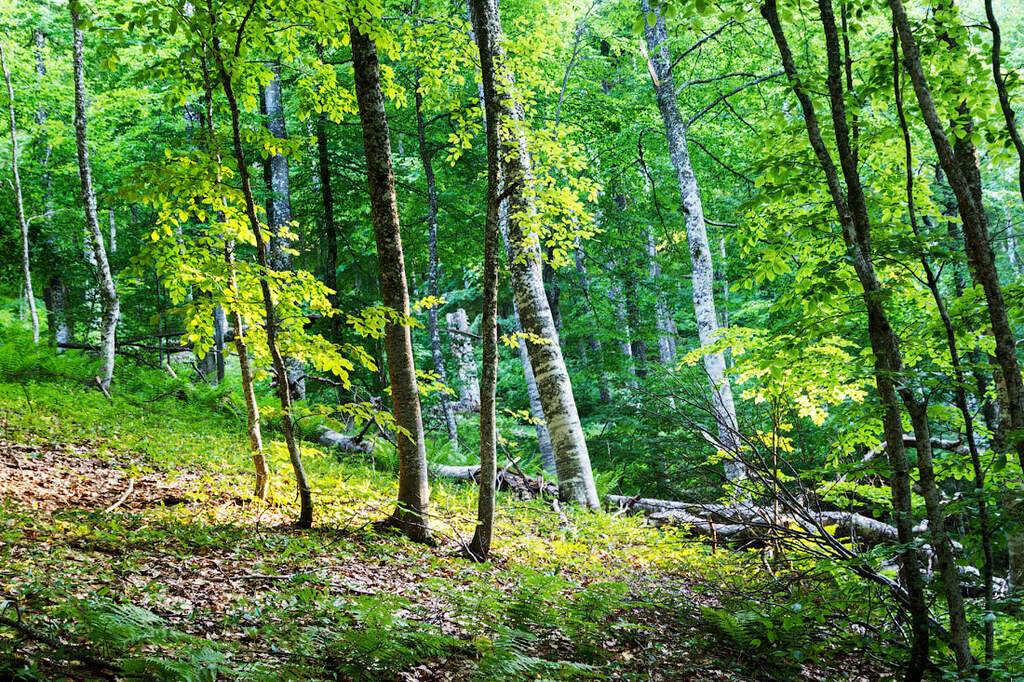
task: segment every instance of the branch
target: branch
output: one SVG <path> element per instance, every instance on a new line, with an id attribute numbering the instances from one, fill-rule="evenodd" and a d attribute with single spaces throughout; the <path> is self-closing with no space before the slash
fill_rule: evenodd
<path id="1" fill-rule="evenodd" d="M 699 48 L 708 41 L 714 38 L 727 28 L 737 23 L 735 20 L 730 20 L 710 34 L 699 40 L 677 57 L 671 64 L 668 71 L 671 73 L 675 66 L 684 58 Z"/>
<path id="2" fill-rule="evenodd" d="M 686 124 L 687 129 L 700 118 L 723 101 L 747 88 L 778 77 L 784 75 L 784 71 L 777 71 L 777 72 L 764 76 L 748 82 L 728 92 L 721 95 L 710 104 L 695 114 Z"/>

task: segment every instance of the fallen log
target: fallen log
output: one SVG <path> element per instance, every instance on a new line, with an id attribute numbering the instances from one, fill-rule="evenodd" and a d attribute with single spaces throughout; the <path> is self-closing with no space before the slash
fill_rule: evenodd
<path id="1" fill-rule="evenodd" d="M 337 432 L 325 427 L 319 427 L 316 438 L 316 442 L 326 447 L 332 448 L 344 452 L 370 454 L 374 448 L 373 440 L 365 438 L 362 433 L 356 436 L 348 436 Z"/>

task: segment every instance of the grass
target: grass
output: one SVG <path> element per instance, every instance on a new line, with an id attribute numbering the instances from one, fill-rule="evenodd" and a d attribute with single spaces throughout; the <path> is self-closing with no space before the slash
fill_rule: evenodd
<path id="1" fill-rule="evenodd" d="M 718 551 L 669 530 L 648 528 L 637 518 L 569 509 L 565 521 L 544 503 L 500 497 L 492 561 L 469 563 L 458 554 L 472 533 L 476 490 L 467 484 L 432 482 L 432 525 L 440 544 L 432 548 L 374 532 L 372 523 L 390 512 L 397 487 L 390 457 L 341 459 L 306 442 L 302 447 L 316 505 L 315 528 L 299 532 L 288 525 L 298 511 L 285 448 L 270 438 L 267 447 L 274 475 L 266 504 L 250 498 L 250 465 L 243 421 L 231 390 L 196 388 L 149 370 L 127 370 L 117 379 L 112 401 L 84 384 L 92 369 L 88 359 L 68 354 L 60 359 L 10 343 L 0 348 L 0 474 L 11 472 L 0 488 L 0 611 L 61 642 L 59 648 L 26 639 L 0 625 L 0 679 L 225 679 L 487 679 L 727 679 L 876 678 L 883 674 L 870 664 L 850 665 L 841 642 L 822 641 L 819 622 L 792 608 L 821 588 L 818 579 L 783 580 L 764 571 L 759 553 Z M 715 618 L 740 603 L 757 603 L 756 618 Z M 781 615 L 791 619 L 784 644 L 763 635 Z M 83 645 L 108 668 L 82 663 Z M 124 494 L 132 480 L 133 491 L 116 510 L 104 511 Z"/>

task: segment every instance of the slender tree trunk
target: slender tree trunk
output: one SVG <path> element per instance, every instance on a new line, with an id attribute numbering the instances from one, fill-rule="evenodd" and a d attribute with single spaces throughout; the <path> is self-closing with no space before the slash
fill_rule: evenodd
<path id="1" fill-rule="evenodd" d="M 355 76 L 355 86 L 363 134 L 372 219 L 377 246 L 383 304 L 403 315 L 409 315 L 409 304 L 390 143 L 390 136 L 380 79 L 379 65 L 375 43 L 350 20 L 349 25 Z M 388 521 L 414 540 L 430 541 L 428 509 L 429 497 L 425 448 L 410 329 L 405 324 L 388 324 L 385 330 L 388 369 L 396 424 L 408 433 L 398 436 L 399 474 L 398 507 Z"/>
<path id="2" fill-rule="evenodd" d="M 318 118 L 316 128 L 317 150 L 317 168 L 324 218 L 324 238 L 325 244 L 324 283 L 331 291 L 329 297 L 332 307 L 338 307 L 338 283 L 337 279 L 338 257 L 338 237 L 334 211 L 333 190 L 330 171 L 330 163 L 325 114 Z M 331 317 L 332 341 L 340 342 L 340 316 L 336 315 Z"/>
<path id="3" fill-rule="evenodd" d="M 973 416 L 967 400 L 965 375 L 961 365 L 954 326 L 939 287 L 938 280 L 926 256 L 922 252 L 921 263 L 926 276 L 926 282 L 934 300 L 945 331 L 948 350 L 954 374 L 955 387 L 954 394 L 955 402 L 964 420 L 965 435 L 973 469 L 975 491 L 978 496 L 978 514 L 984 561 L 982 566 L 986 615 L 993 613 L 994 601 L 994 577 L 992 543 L 992 536 L 985 493 L 985 473 L 975 438 Z M 905 148 L 907 205 L 910 224 L 915 237 L 922 238 L 917 225 L 914 197 L 914 176 L 911 138 L 903 107 L 897 36 L 893 38 L 894 95 Z M 994 657 L 994 622 L 986 616 L 984 625 L 985 637 L 985 660 L 988 665 Z"/>
<path id="4" fill-rule="evenodd" d="M 109 252 L 114 254 L 117 250 L 117 232 L 114 209 L 112 207 L 108 209 L 109 241 Z"/>
<path id="5" fill-rule="evenodd" d="M 971 178 L 966 176 L 947 137 L 937 111 L 921 61 L 917 43 L 901 0 L 889 0 L 893 21 L 900 38 L 904 64 L 913 84 L 919 106 L 944 172 L 955 194 L 964 231 L 966 251 L 973 277 L 983 288 L 995 343 L 995 356 L 1006 385 L 1007 401 L 1013 446 L 1017 453 L 1020 464 L 1024 468 L 1024 386 L 1016 353 L 1015 338 L 1008 319 L 1005 301 L 995 264 L 994 253 L 989 239 L 984 210 L 978 191 L 972 191 Z M 973 168 L 977 165 L 975 158 Z"/>
<path id="6" fill-rule="evenodd" d="M 661 291 L 662 272 L 657 259 L 658 253 L 653 231 L 649 227 L 645 231 L 650 276 L 655 290 L 655 301 L 656 327 L 658 331 L 659 362 L 665 367 L 671 368 L 674 364 L 677 353 L 677 344 L 676 339 L 677 331 L 668 306 Z"/>
<path id="7" fill-rule="evenodd" d="M 116 328 L 120 315 L 120 302 L 109 264 L 102 234 L 99 226 L 95 192 L 93 186 L 87 139 L 87 98 L 85 86 L 83 47 L 84 39 L 80 28 L 74 27 L 73 32 L 73 62 L 75 93 L 74 101 L 75 111 L 74 121 L 79 171 L 86 222 L 93 257 L 96 261 L 103 309 L 101 336 L 102 375 L 98 381 L 105 390 L 109 390 L 115 363 Z M 78 23 L 78 14 L 72 8 L 71 15 L 73 25 Z"/>
<path id="8" fill-rule="evenodd" d="M 875 275 L 872 262 L 870 218 L 849 133 L 845 104 L 846 93 L 843 85 L 841 48 L 831 0 L 818 0 L 820 16 L 826 39 L 828 66 L 828 88 L 839 159 L 847 190 L 847 209 L 851 219 L 851 236 L 863 257 L 864 273 L 861 278 L 866 293 L 870 294 L 869 306 L 875 307 L 880 329 L 886 335 L 883 341 L 889 367 L 898 377 L 904 371 L 900 343 L 886 317 L 881 296 L 881 286 Z M 896 387 L 911 419 L 916 441 L 918 481 L 925 503 L 931 538 L 946 596 L 949 615 L 951 643 L 960 673 L 966 675 L 974 663 L 971 651 L 962 593 L 952 542 L 946 530 L 946 520 L 935 478 L 932 455 L 930 427 L 927 414 L 927 405 L 904 380 Z"/>
<path id="9" fill-rule="evenodd" d="M 541 250 L 537 236 L 526 233 L 520 216 L 534 214 L 536 208 L 530 195 L 532 180 L 531 161 L 524 132 L 525 118 L 522 108 L 514 99 L 514 81 L 504 62 L 504 53 L 498 8 L 492 0 L 474 0 L 473 23 L 477 34 L 485 27 L 491 37 L 480 57 L 492 62 L 488 70 L 495 82 L 489 89 L 498 96 L 497 108 L 500 112 L 498 133 L 502 148 L 502 175 L 508 199 L 510 266 L 515 297 L 522 325 L 528 335 L 527 344 L 555 456 L 561 498 L 596 509 L 600 506 L 583 431 L 558 337 L 544 290 L 541 266 Z"/>
<path id="10" fill-rule="evenodd" d="M 493 90 L 495 84 L 493 59 L 485 59 L 483 55 L 491 53 L 491 38 L 488 25 L 482 25 L 475 35 L 481 57 L 486 108 L 485 113 L 488 168 L 487 205 L 484 234 L 483 293 L 483 316 L 481 327 L 483 354 L 480 418 L 480 479 L 477 526 L 469 548 L 469 554 L 475 559 L 481 561 L 488 557 L 493 534 L 497 459 L 496 444 L 495 403 L 497 379 L 497 310 L 498 254 L 500 230 L 501 174 L 498 95 Z M 488 0 L 472 0 L 475 6 L 474 13 L 483 15 L 484 10 L 480 6 Z"/>
<path id="11" fill-rule="evenodd" d="M 452 409 L 461 412 L 474 412 L 479 409 L 481 402 L 481 389 L 478 377 L 473 346 L 469 336 L 469 326 L 468 319 L 465 309 L 459 308 L 455 312 L 446 314 L 446 321 L 449 328 L 450 346 L 457 365 L 457 373 L 462 389 L 459 401 Z"/>
<path id="12" fill-rule="evenodd" d="M 991 51 L 991 62 L 994 82 L 996 86 L 1001 110 L 1003 115 L 1007 130 L 1018 154 L 1018 185 L 1022 200 L 1024 200 L 1024 143 L 1016 124 L 1016 115 L 1012 106 L 1001 67 L 1001 31 L 994 11 L 993 0 L 985 0 L 985 8 L 989 26 L 993 36 L 993 41 Z"/>
<path id="13" fill-rule="evenodd" d="M 699 186 L 688 151 L 686 124 L 679 109 L 671 69 L 671 58 L 667 42 L 667 30 L 664 18 L 659 13 L 654 26 L 645 23 L 645 38 L 655 78 L 654 86 L 667 137 L 670 158 L 676 173 L 685 221 L 692 273 L 692 293 L 699 340 L 703 347 L 715 342 L 719 327 L 714 298 L 714 272 Z M 723 352 L 704 354 L 704 367 L 711 384 L 713 408 L 720 440 L 729 452 L 738 451 L 738 425 L 731 387 L 725 372 L 725 361 Z M 746 478 L 746 468 L 737 460 L 726 460 L 725 465 L 726 477 L 731 480 Z M 648 0 L 640 0 L 644 12 L 650 11 Z"/>
<path id="14" fill-rule="evenodd" d="M 640 333 L 641 326 L 636 277 L 633 264 L 629 262 L 623 284 L 627 322 L 632 332 L 630 342 L 631 354 L 633 361 L 634 372 L 637 378 L 643 380 L 647 375 L 647 347 Z"/>
<path id="15" fill-rule="evenodd" d="M 278 393 L 282 411 L 281 424 L 294 473 L 300 501 L 300 514 L 296 525 L 301 528 L 309 528 L 312 524 L 313 513 L 311 493 L 306 477 L 294 430 L 291 411 L 291 400 L 286 367 L 278 343 L 278 328 L 275 305 L 269 282 L 268 248 L 256 210 L 250 174 L 241 135 L 240 111 L 230 76 L 225 64 L 218 37 L 214 29 L 213 49 L 231 115 L 233 147 L 246 206 L 246 214 L 255 237 L 257 261 L 260 267 L 260 287 L 264 305 L 267 342 L 274 369 L 278 377 Z M 212 0 L 208 0 L 209 12 L 213 15 Z"/>
<path id="16" fill-rule="evenodd" d="M 627 386 L 632 389 L 637 388 L 635 363 L 633 353 L 633 346 L 631 338 L 634 331 L 630 326 L 628 316 L 628 308 L 618 276 L 618 264 L 613 261 L 610 270 L 609 299 L 612 306 L 612 312 L 618 332 L 617 341 L 621 353 L 625 359 L 629 376 L 627 380 Z"/>
<path id="17" fill-rule="evenodd" d="M 72 342 L 72 330 L 68 313 L 67 292 L 61 274 L 61 259 L 55 257 L 47 268 L 49 275 L 43 293 L 47 315 L 48 326 L 53 335 L 53 343 L 58 354 L 64 352 L 60 345 Z M 47 129 L 48 112 L 44 104 L 40 103 L 37 108 L 35 116 L 35 123 L 38 129 L 41 143 L 41 152 L 39 160 L 40 174 L 40 182 L 44 199 L 44 233 L 48 249 L 56 256 L 57 248 L 57 241 L 53 231 L 52 219 L 54 211 L 52 175 L 50 169 L 50 158 L 52 150 Z M 35 72 L 40 86 L 42 86 L 47 72 L 45 58 L 46 34 L 40 29 L 33 29 L 33 38 L 35 57 Z"/>
<path id="18" fill-rule="evenodd" d="M 604 367 L 601 342 L 594 333 L 589 333 L 586 338 L 586 346 L 590 363 L 598 363 L 600 371 L 599 378 L 599 394 L 601 402 L 607 404 L 610 400 L 610 395 L 608 377 Z M 584 262 L 584 252 L 581 245 L 577 245 L 574 256 L 576 272 L 579 280 L 579 286 L 588 302 L 588 308 L 592 316 L 591 324 L 598 325 L 598 319 L 590 298 L 591 280 Z"/>
<path id="19" fill-rule="evenodd" d="M 274 153 L 264 161 L 265 178 L 269 195 L 267 206 L 268 227 L 270 231 L 268 260 L 271 270 L 282 272 L 292 272 L 291 239 L 283 234 L 290 230 L 291 214 L 289 173 L 289 160 L 284 154 Z M 275 77 L 263 88 L 263 105 L 267 128 L 277 140 L 287 140 L 282 94 L 280 62 L 273 62 L 268 65 Z M 286 356 L 285 361 L 290 394 L 293 400 L 304 400 L 306 391 L 302 361 Z"/>
<path id="20" fill-rule="evenodd" d="M 916 682 L 922 679 L 927 664 L 930 644 L 929 616 L 919 565 L 919 557 L 914 545 L 911 487 L 908 461 L 902 439 L 902 420 L 893 379 L 901 368 L 892 364 L 891 346 L 893 334 L 883 310 L 877 280 L 867 253 L 863 249 L 862 235 L 857 234 L 837 170 L 823 139 L 813 104 L 798 73 L 777 12 L 776 0 L 765 0 L 761 7 L 761 14 L 769 24 L 791 86 L 800 103 L 809 140 L 825 174 L 831 197 L 838 213 L 847 250 L 863 289 L 863 296 L 867 310 L 869 336 L 875 360 L 875 380 L 883 412 L 884 433 L 888 446 L 886 450 L 891 471 L 890 484 L 895 524 L 902 549 L 899 555 L 901 582 L 906 590 L 912 630 L 911 652 L 904 675 L 907 682 Z"/>
<path id="21" fill-rule="evenodd" d="M 415 97 L 417 124 L 418 149 L 426 180 L 428 199 L 428 252 L 429 256 L 428 275 L 428 296 L 435 297 L 439 295 L 440 264 L 438 254 L 438 201 L 436 183 L 432 161 L 432 156 L 427 147 L 426 128 L 423 111 L 423 99 L 419 84 L 419 69 L 415 75 Z M 443 355 L 438 322 L 438 305 L 428 308 L 428 327 L 434 368 L 441 382 L 447 386 L 448 382 Z M 457 424 L 455 414 L 449 395 L 442 390 L 438 395 L 450 443 L 456 451 L 459 446 Z"/>
<path id="22" fill-rule="evenodd" d="M 14 93 L 10 74 L 7 64 L 3 45 L 0 43 L 0 62 L 7 87 L 10 130 L 12 145 L 12 172 L 17 214 L 21 233 L 22 259 L 22 269 L 25 297 L 27 301 L 31 319 L 34 343 L 39 343 L 39 319 L 34 296 L 31 274 L 29 232 L 24 207 L 19 168 L 19 151 L 15 113 Z"/>

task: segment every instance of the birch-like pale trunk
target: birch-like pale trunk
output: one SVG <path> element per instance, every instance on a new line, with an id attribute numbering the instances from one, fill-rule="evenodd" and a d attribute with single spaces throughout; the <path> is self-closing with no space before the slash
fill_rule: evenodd
<path id="1" fill-rule="evenodd" d="M 269 232 L 268 262 L 271 269 L 280 272 L 289 272 L 293 269 L 290 239 L 281 233 L 290 229 L 291 214 L 289 170 L 289 160 L 283 153 L 273 153 L 264 160 L 264 173 L 269 196 L 266 207 Z M 281 84 L 281 70 L 279 62 L 272 62 L 267 65 L 275 76 L 262 90 L 262 105 L 264 110 L 266 127 L 275 139 L 284 141 L 288 138 L 285 122 Z M 290 394 L 293 400 L 305 400 L 306 391 L 303 364 L 299 359 L 285 357 Z"/>
<path id="2" fill-rule="evenodd" d="M 415 73 L 415 97 L 418 150 L 426 181 L 428 200 L 428 296 L 435 297 L 439 296 L 440 263 L 438 255 L 438 199 L 436 183 L 431 154 L 427 146 L 426 131 L 426 124 L 423 111 L 423 98 L 420 88 L 420 74 L 418 68 Z M 432 305 L 428 310 L 428 328 L 434 369 L 441 383 L 447 386 L 448 381 L 440 337 L 438 318 L 438 305 Z M 439 391 L 439 401 L 450 443 L 456 451 L 459 446 L 457 424 L 455 414 L 450 397 L 445 391 Z"/>
<path id="3" fill-rule="evenodd" d="M 110 267 L 102 233 L 98 221 L 98 213 L 88 149 L 87 126 L 87 98 L 85 82 L 83 49 L 84 39 L 81 29 L 77 27 L 79 17 L 72 7 L 71 14 L 73 26 L 74 117 L 79 173 L 88 235 L 90 240 L 92 256 L 95 259 L 103 308 L 101 327 L 101 343 L 102 375 L 97 379 L 104 390 L 109 390 L 113 375 L 115 360 L 116 328 L 120 315 L 120 302 Z"/>
<path id="4" fill-rule="evenodd" d="M 108 209 L 109 241 L 109 249 L 110 253 L 115 253 L 117 250 L 117 232 L 114 209 L 112 207 Z"/>
<path id="5" fill-rule="evenodd" d="M 390 134 L 381 86 L 379 62 L 375 42 L 350 20 L 349 27 L 352 50 L 356 93 L 362 128 L 372 220 L 376 242 L 383 305 L 404 315 L 409 315 L 409 301 L 391 151 Z M 398 435 L 399 479 L 398 506 L 388 521 L 414 540 L 431 542 L 428 511 L 429 498 L 428 471 L 410 328 L 403 324 L 388 324 L 385 329 L 385 345 L 395 421 L 407 433 Z"/>
<path id="6" fill-rule="evenodd" d="M 468 315 L 464 309 L 460 308 L 454 312 L 446 314 L 446 322 L 448 326 L 451 352 L 456 361 L 456 369 L 461 388 L 460 398 L 453 409 L 462 412 L 474 412 L 479 409 L 481 397 L 480 388 L 473 346 L 469 329 Z"/>
<path id="7" fill-rule="evenodd" d="M 651 66 L 658 107 L 661 113 L 667 139 L 670 159 L 676 174 L 685 221 L 685 225 L 692 272 L 692 294 L 699 340 L 703 347 L 716 341 L 719 324 L 714 301 L 714 271 L 699 186 L 688 151 L 686 123 L 680 111 L 670 68 L 672 63 L 667 41 L 667 30 L 664 18 L 659 13 L 653 25 L 645 23 L 645 38 Z M 704 368 L 711 384 L 713 409 L 720 441 L 730 452 L 738 450 L 738 422 L 730 383 L 726 375 L 725 358 L 722 352 L 704 354 Z M 725 463 L 726 477 L 730 480 L 746 478 L 746 468 L 738 461 L 728 459 Z M 643 12 L 651 11 L 647 0 L 641 0 Z"/>
<path id="8" fill-rule="evenodd" d="M 493 0 L 473 3 L 472 21 L 477 34 L 485 27 L 489 35 L 489 50 L 481 53 L 481 59 L 489 59 L 492 63 L 484 72 L 494 81 L 484 87 L 485 105 L 497 107 L 504 189 L 502 193 L 507 195 L 509 262 L 514 294 L 540 396 L 547 426 L 552 443 L 562 499 L 596 509 L 600 506 L 586 443 L 561 348 L 543 284 L 541 248 L 537 236 L 524 230 L 523 218 L 537 213 L 532 196 L 532 164 L 524 131 L 525 117 L 521 105 L 515 101 L 515 81 L 504 62 L 504 48 L 498 8 Z M 499 100 L 493 105 L 485 102 L 489 91 Z"/>
<path id="9" fill-rule="evenodd" d="M 39 319 L 34 296 L 31 275 L 30 248 L 28 224 L 25 214 L 19 167 L 19 149 L 16 123 L 14 94 L 11 76 L 7 65 L 4 47 L 0 43 L 0 63 L 6 84 L 8 99 L 8 107 L 12 148 L 12 186 L 15 194 L 16 208 L 21 234 L 23 284 L 25 297 L 28 303 L 32 328 L 34 344 L 39 342 Z"/>
<path id="10" fill-rule="evenodd" d="M 555 459 L 551 438 L 544 417 L 540 394 L 530 361 L 528 348 L 524 339 L 520 336 L 518 340 L 518 349 L 524 374 L 524 378 L 531 414 L 537 436 L 542 466 L 548 473 L 557 474 Z M 514 307 L 514 331 L 518 334 L 523 332 L 518 312 Z"/>

